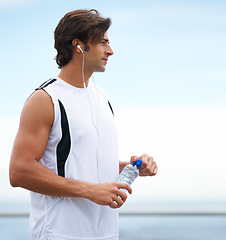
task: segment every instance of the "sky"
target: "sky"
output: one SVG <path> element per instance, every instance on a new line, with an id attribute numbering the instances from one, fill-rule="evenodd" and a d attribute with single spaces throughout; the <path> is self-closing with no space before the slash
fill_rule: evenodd
<path id="1" fill-rule="evenodd" d="M 225 186 L 226 155 L 225 151 L 226 137 L 226 43 L 226 1 L 210 0 L 169 1 L 159 0 L 121 1 L 117 0 L 109 2 L 99 0 L 93 1 L 85 0 L 81 1 L 63 0 L 0 0 L 0 48 L 1 56 L 0 60 L 1 72 L 0 79 L 1 83 L 0 106 L 0 127 L 1 141 L 0 178 L 3 190 L 0 194 L 1 198 L 27 197 L 27 192 L 19 189 L 10 188 L 8 182 L 8 165 L 13 141 L 17 130 L 20 113 L 26 99 L 36 87 L 49 78 L 57 76 L 59 71 L 54 59 L 55 55 L 53 33 L 58 21 L 69 11 L 81 8 L 90 9 L 94 8 L 101 12 L 103 16 L 112 18 L 112 25 L 108 32 L 114 55 L 109 59 L 105 73 L 94 73 L 95 83 L 105 89 L 109 95 L 114 109 L 119 138 L 119 152 L 122 160 L 128 160 L 130 156 L 146 152 L 153 156 L 159 166 L 158 176 L 146 179 L 138 179 L 134 186 L 134 195 L 136 199 L 146 197 L 152 199 L 226 199 Z"/>

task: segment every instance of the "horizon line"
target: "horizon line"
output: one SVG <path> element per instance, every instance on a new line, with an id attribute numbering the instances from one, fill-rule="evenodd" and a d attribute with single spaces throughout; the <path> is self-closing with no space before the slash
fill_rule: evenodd
<path id="1" fill-rule="evenodd" d="M 185 211 L 121 211 L 120 213 L 119 211 L 119 216 L 226 216 L 226 211 L 191 211 L 193 212 Z M 2 212 L 1 214 L 0 212 L 0 217 L 29 217 L 29 212 Z"/>

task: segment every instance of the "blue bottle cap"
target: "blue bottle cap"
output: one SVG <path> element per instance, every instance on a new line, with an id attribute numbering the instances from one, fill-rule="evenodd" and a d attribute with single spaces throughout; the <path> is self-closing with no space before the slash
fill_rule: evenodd
<path id="1" fill-rule="evenodd" d="M 139 159 L 138 160 L 133 162 L 132 165 L 137 167 L 139 169 L 141 167 L 142 161 L 143 160 Z"/>

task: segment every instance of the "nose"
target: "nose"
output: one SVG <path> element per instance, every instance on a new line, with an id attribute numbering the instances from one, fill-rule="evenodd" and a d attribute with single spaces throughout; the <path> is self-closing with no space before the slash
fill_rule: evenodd
<path id="1" fill-rule="evenodd" d="M 108 47 L 106 51 L 106 54 L 109 56 L 113 55 L 114 53 L 111 47 L 110 46 L 109 44 Z"/>

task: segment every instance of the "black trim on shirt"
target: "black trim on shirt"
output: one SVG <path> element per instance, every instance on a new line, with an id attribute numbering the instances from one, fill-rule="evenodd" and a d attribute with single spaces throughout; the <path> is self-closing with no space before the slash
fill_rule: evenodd
<path id="1" fill-rule="evenodd" d="M 44 88 L 56 81 L 56 79 L 50 79 L 46 81 L 37 88 L 35 90 L 43 89 Z"/>
<path id="2" fill-rule="evenodd" d="M 109 101 L 108 100 L 108 104 L 110 108 L 113 115 L 114 117 L 114 112 L 112 107 Z"/>
<path id="3" fill-rule="evenodd" d="M 65 177 L 65 164 L 69 155 L 70 150 L 71 146 L 71 140 L 69 126 L 66 112 L 64 107 L 60 100 L 58 100 L 60 108 L 61 116 L 61 123 L 62 137 L 60 141 L 57 146 L 57 161 L 58 175 Z"/>

